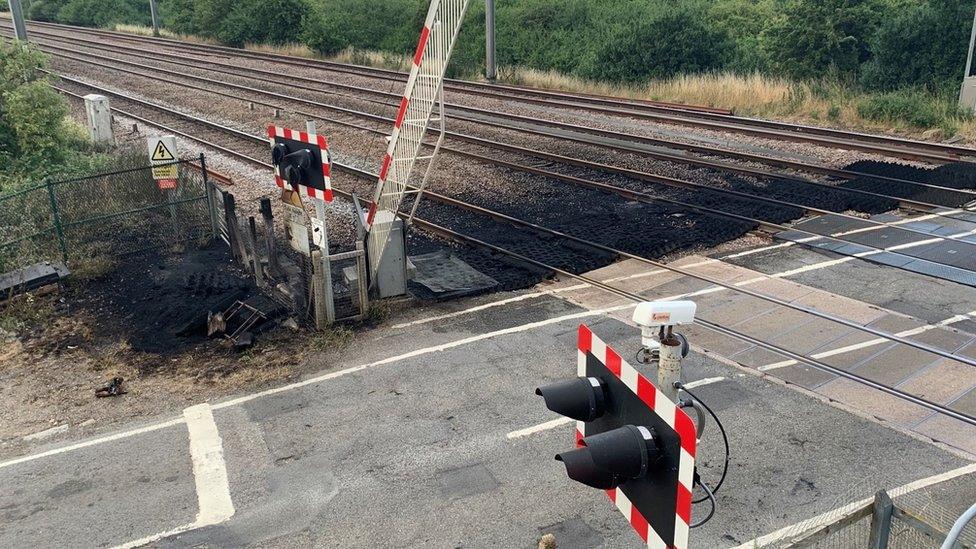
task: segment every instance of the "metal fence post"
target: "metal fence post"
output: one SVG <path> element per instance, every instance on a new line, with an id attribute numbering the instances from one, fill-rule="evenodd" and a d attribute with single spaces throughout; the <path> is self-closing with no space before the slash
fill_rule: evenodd
<path id="1" fill-rule="evenodd" d="M 367 313 L 369 308 L 368 275 L 368 270 L 366 264 L 365 246 L 363 240 L 357 240 L 356 247 L 358 254 L 356 258 L 357 272 L 357 280 L 360 310 L 360 314 L 363 318 Z"/>
<path id="2" fill-rule="evenodd" d="M 199 161 L 206 194 L 207 203 L 213 237 L 215 239 L 219 238 L 219 228 L 217 218 L 217 207 L 215 201 L 215 195 L 211 186 L 205 161 L 205 156 L 202 152 L 199 156 Z"/>
<path id="3" fill-rule="evenodd" d="M 877 492 L 874 502 L 868 549 L 887 549 L 890 535 L 893 510 L 893 505 L 892 501 L 886 492 L 884 490 Z"/>
<path id="4" fill-rule="evenodd" d="M 63 262 L 67 265 L 67 250 L 65 237 L 61 220 L 60 212 L 55 192 L 51 181 L 46 179 L 46 185 L 50 201 L 54 229 L 57 237 Z"/>

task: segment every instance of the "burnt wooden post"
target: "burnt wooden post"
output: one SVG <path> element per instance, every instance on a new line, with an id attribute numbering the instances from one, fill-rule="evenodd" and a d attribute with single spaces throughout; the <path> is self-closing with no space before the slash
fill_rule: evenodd
<path id="1" fill-rule="evenodd" d="M 233 255 L 236 261 L 243 263 L 246 254 L 242 248 L 243 244 L 241 240 L 236 213 L 236 202 L 234 196 L 228 192 L 222 192 L 223 198 L 225 218 L 230 246 Z"/>
<path id="2" fill-rule="evenodd" d="M 261 257 L 258 247 L 258 241 L 256 231 L 256 224 L 254 216 L 249 216 L 247 227 L 247 238 L 252 268 L 256 283 L 259 287 L 263 287 L 265 283 Z"/>
<path id="3" fill-rule="evenodd" d="M 264 221 L 265 235 L 265 242 L 268 259 L 269 273 L 274 277 L 280 276 L 281 271 L 277 256 L 274 226 L 274 220 L 271 207 L 271 200 L 266 197 L 261 199 L 260 204 L 260 211 Z"/>

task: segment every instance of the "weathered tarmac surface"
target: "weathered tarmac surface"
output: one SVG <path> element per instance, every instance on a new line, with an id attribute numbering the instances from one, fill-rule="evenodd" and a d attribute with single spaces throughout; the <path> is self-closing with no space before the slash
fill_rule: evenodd
<path id="1" fill-rule="evenodd" d="M 573 446 L 573 426 L 566 424 L 511 439 L 508 435 L 557 418 L 532 391 L 540 384 L 575 375 L 575 328 L 582 321 L 627 357 L 639 343 L 636 329 L 602 311 L 591 311 L 567 300 L 586 302 L 589 289 L 581 292 L 500 294 L 410 312 L 356 344 L 341 362 L 322 364 L 322 376 L 259 394 L 210 403 L 224 453 L 204 456 L 205 465 L 224 468 L 234 516 L 215 525 L 191 529 L 198 518 L 220 507 L 222 486 L 212 484 L 213 471 L 194 463 L 189 447 L 194 436 L 181 417 L 160 417 L 173 424 L 144 432 L 122 431 L 116 439 L 62 451 L 66 442 L 36 447 L 30 456 L 0 464 L 0 547 L 110 547 L 190 527 L 155 543 L 162 547 L 533 547 L 542 534 L 553 531 L 561 547 L 638 547 L 642 544 L 604 494 L 569 481 L 553 454 Z M 966 459 L 920 439 L 863 418 L 699 353 L 685 361 L 685 381 L 710 380 L 695 392 L 718 412 L 732 439 L 732 467 L 714 520 L 691 533 L 693 548 L 730 547 L 876 492 L 967 465 Z M 702 441 L 700 468 L 703 478 L 716 480 L 721 459 L 719 432 L 710 424 Z M 517 295 L 525 298 L 481 310 L 433 318 Z"/>

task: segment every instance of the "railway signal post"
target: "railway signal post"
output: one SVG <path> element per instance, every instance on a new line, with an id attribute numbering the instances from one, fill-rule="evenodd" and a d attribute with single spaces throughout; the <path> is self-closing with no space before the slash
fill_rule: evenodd
<path id="1" fill-rule="evenodd" d="M 578 361 L 576 378 L 537 388 L 536 393 L 544 398 L 547 408 L 577 421 L 575 449 L 558 453 L 556 459 L 564 464 L 568 476 L 573 480 L 604 491 L 648 547 L 684 549 L 688 547 L 697 440 L 695 424 L 680 407 L 583 324 L 578 331 Z"/>
<path id="2" fill-rule="evenodd" d="M 306 124 L 306 132 L 301 132 L 274 126 L 267 127 L 276 184 L 289 197 L 286 202 L 299 201 L 295 205 L 300 204 L 300 196 L 307 196 L 314 204 L 316 215 L 311 221 L 312 229 L 312 240 L 320 248 L 315 252 L 308 251 L 315 273 L 313 286 L 316 327 L 320 329 L 335 320 L 335 313 L 331 272 L 331 260 L 327 230 L 325 203 L 333 200 L 331 181 L 331 162 L 325 137 L 317 134 L 315 122 L 310 120 Z"/>

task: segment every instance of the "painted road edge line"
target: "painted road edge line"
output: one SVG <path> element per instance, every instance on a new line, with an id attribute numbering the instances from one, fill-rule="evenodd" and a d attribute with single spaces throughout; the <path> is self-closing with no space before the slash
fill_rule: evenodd
<path id="1" fill-rule="evenodd" d="M 574 422 L 573 418 L 562 417 L 533 426 L 511 432 L 506 435 L 507 439 L 511 440 L 524 437 L 551 429 Z"/>
<path id="2" fill-rule="evenodd" d="M 137 435 L 151 432 L 165 428 L 174 426 L 184 423 L 184 418 L 179 418 L 113 434 L 49 450 L 12 459 L 4 462 L 0 462 L 0 469 L 26 462 L 46 457 L 80 449 Z"/>

